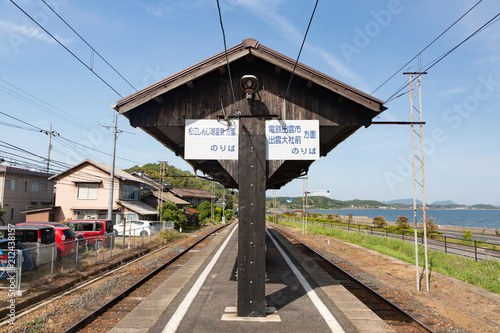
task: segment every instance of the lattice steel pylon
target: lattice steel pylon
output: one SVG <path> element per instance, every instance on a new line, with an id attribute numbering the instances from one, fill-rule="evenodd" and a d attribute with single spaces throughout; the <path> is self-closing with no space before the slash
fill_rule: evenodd
<path id="1" fill-rule="evenodd" d="M 424 265 L 426 286 L 426 290 L 429 291 L 429 273 L 428 264 L 427 241 L 427 226 L 426 213 L 425 190 L 424 154 L 423 130 L 422 109 L 421 86 L 421 75 L 427 72 L 414 72 L 410 73 L 403 73 L 409 76 L 410 108 L 411 116 L 411 134 L 412 156 L 413 193 L 413 207 L 415 238 L 416 280 L 417 291 L 420 291 L 419 274 L 419 250 L 417 232 L 418 223 L 417 216 L 417 186 L 421 190 L 423 235 L 424 245 Z M 414 97 L 413 90 L 414 86 L 418 86 L 418 109 L 414 104 Z M 419 132 L 416 131 L 414 121 L 414 111 L 418 112 L 419 122 Z M 417 159 L 420 163 L 420 170 L 417 170 L 416 161 Z M 413 83 L 414 79 L 412 77 L 417 74 L 417 83 Z M 420 150 L 414 148 L 420 144 Z M 415 143 L 415 137 L 417 137 L 417 143 Z"/>

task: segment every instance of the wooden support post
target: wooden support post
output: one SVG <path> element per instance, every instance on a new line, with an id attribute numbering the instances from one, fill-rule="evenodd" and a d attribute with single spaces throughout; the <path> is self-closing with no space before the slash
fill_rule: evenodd
<path id="1" fill-rule="evenodd" d="M 237 317 L 265 317 L 265 210 L 266 172 L 266 154 L 265 121 L 262 119 L 252 118 L 239 118 L 239 154 L 238 158 L 239 206 L 238 255 L 238 292 Z"/>

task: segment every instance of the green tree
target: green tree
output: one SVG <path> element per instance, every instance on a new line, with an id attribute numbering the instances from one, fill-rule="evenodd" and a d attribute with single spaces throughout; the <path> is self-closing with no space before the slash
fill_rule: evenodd
<path id="1" fill-rule="evenodd" d="M 0 221 L 1 225 L 5 225 L 5 221 L 3 220 L 2 216 L 6 214 L 6 210 L 4 209 L 0 209 Z"/>
<path id="2" fill-rule="evenodd" d="M 226 209 L 224 213 L 226 218 L 226 222 L 231 221 L 233 216 L 233 211 L 230 209 Z"/>
<path id="3" fill-rule="evenodd" d="M 406 229 L 410 227 L 408 222 L 408 218 L 403 216 L 399 216 L 396 222 L 398 229 Z"/>
<path id="4" fill-rule="evenodd" d="M 174 227 L 179 230 L 180 227 L 185 227 L 186 223 L 186 218 L 183 209 L 179 209 L 174 203 L 170 202 L 167 202 L 163 205 L 162 210 L 162 218 L 161 216 L 162 221 L 173 221 L 174 223 Z"/>
<path id="5" fill-rule="evenodd" d="M 210 201 L 205 201 L 196 208 L 197 211 L 200 212 L 198 219 L 201 224 L 204 224 L 206 219 L 209 218 L 211 218 L 211 206 L 212 208 Z"/>
<path id="6" fill-rule="evenodd" d="M 387 224 L 385 218 L 383 216 L 379 216 L 374 218 L 373 219 L 373 224 L 377 226 L 378 227 L 383 227 Z"/>

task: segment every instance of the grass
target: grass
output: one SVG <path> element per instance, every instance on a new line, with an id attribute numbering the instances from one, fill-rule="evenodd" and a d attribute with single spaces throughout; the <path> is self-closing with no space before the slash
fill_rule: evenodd
<path id="1" fill-rule="evenodd" d="M 177 231 L 178 230 L 172 229 L 166 229 L 161 231 L 158 234 L 158 236 L 164 239 L 168 242 L 172 242 L 185 236 Z"/>
<path id="2" fill-rule="evenodd" d="M 428 250 L 429 267 L 432 271 L 437 272 L 500 294 L 500 261 L 494 260 L 475 261 L 472 259 L 444 253 L 440 251 Z M 382 253 L 409 263 L 415 264 L 415 255 L 414 244 L 406 243 L 402 240 L 369 235 L 364 233 L 350 232 L 340 229 L 333 229 L 315 225 L 308 225 L 308 231 L 310 235 L 318 234 L 337 238 Z M 286 220 L 282 220 L 280 224 L 294 228 L 302 228 L 302 223 Z M 419 250 L 419 256 L 424 256 L 423 248 Z M 423 261 L 419 261 L 419 265 L 423 267 Z"/>

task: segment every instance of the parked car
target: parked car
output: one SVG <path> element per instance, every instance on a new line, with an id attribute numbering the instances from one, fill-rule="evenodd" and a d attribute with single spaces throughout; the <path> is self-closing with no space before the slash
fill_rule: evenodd
<path id="1" fill-rule="evenodd" d="M 63 223 L 74 231 L 82 234 L 87 241 L 89 246 L 93 246 L 98 249 L 104 246 L 107 247 L 111 246 L 112 241 L 113 237 L 113 220 L 71 220 Z"/>
<path id="2" fill-rule="evenodd" d="M 23 223 L 19 223 L 15 226 L 30 225 L 43 225 L 52 226 L 55 230 L 56 239 L 58 254 L 58 259 L 62 259 L 63 256 L 71 255 L 76 253 L 77 242 L 75 241 L 77 240 L 75 232 L 67 226 L 63 224 L 51 222 L 25 222 Z"/>
<path id="3" fill-rule="evenodd" d="M 123 235 L 124 230 L 125 228 L 125 236 L 131 235 L 132 236 L 147 236 L 155 232 L 155 228 L 151 222 L 147 221 L 137 220 L 139 221 L 127 221 L 124 225 L 123 221 L 113 227 L 116 235 Z"/>
<path id="4" fill-rule="evenodd" d="M 30 251 L 33 263 L 35 267 L 44 263 L 51 262 L 53 258 L 53 252 L 55 247 L 56 250 L 56 236 L 54 227 L 43 225 L 26 225 L 20 226 L 17 225 L 13 226 L 0 226 L 0 239 L 5 239 L 9 237 L 13 228 L 15 238 L 25 245 Z M 57 251 L 55 251 L 54 255 L 57 256 Z"/>
<path id="5" fill-rule="evenodd" d="M 22 250 L 22 262 L 21 266 L 22 268 L 22 272 L 30 271 L 34 268 L 30 252 L 19 240 L 0 239 L 0 277 L 4 277 L 9 273 L 1 268 L 8 267 L 17 267 L 18 253 L 17 251 L 12 252 L 15 254 L 11 255 L 9 253 L 12 248 L 15 250 Z"/>

